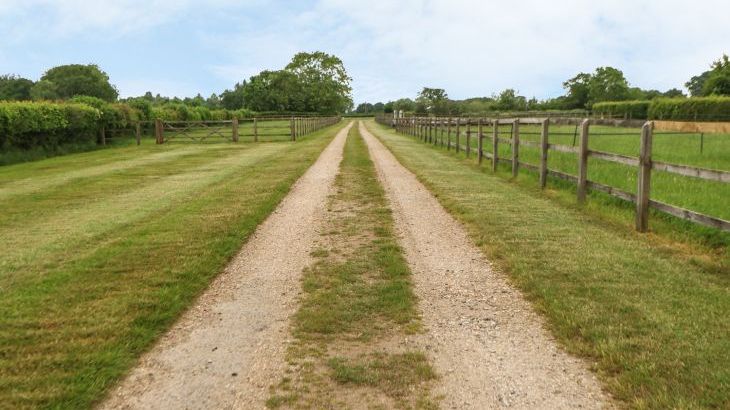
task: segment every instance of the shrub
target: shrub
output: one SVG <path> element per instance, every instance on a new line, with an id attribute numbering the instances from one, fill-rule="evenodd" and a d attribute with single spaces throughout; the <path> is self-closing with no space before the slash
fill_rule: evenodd
<path id="1" fill-rule="evenodd" d="M 607 116 L 612 118 L 643 119 L 647 119 L 648 112 L 651 102 L 647 100 L 635 100 L 633 101 L 614 101 L 597 103 L 592 106 L 592 110 L 595 115 Z"/>
<path id="2" fill-rule="evenodd" d="M 648 119 L 667 120 L 695 120 L 699 121 L 730 120 L 730 97 L 694 97 L 692 98 L 661 98 L 653 100 L 649 108 L 648 115 Z"/>

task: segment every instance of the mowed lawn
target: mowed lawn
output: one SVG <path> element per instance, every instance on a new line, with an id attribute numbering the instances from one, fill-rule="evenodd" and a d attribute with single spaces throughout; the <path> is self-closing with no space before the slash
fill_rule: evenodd
<path id="1" fill-rule="evenodd" d="M 425 185 L 431 189 L 445 207 L 466 226 L 473 239 L 499 268 L 505 272 L 547 318 L 549 328 L 568 351 L 588 358 L 609 392 L 627 406 L 641 408 L 730 408 L 730 277 L 727 261 L 727 249 L 710 249 L 691 243 L 679 243 L 655 234 L 643 235 L 633 232 L 630 223 L 620 223 L 589 207 L 568 206 L 549 189 L 545 192 L 491 173 L 486 166 L 478 167 L 473 159 L 419 142 L 416 138 L 402 135 L 369 121 L 368 126 Z"/>
<path id="2" fill-rule="evenodd" d="M 299 176 L 312 164 L 340 126 L 332 126 L 293 143 L 150 144 L 109 149 L 0 168 L 0 365 L 0 408 L 60 407 L 84 409 L 100 399 L 107 388 L 117 380 L 208 284 L 264 218 L 273 210 Z"/>

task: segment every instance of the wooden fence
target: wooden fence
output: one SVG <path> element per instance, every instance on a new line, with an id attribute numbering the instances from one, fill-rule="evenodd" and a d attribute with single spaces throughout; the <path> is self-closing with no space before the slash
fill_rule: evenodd
<path id="1" fill-rule="evenodd" d="M 329 116 L 325 117 L 255 117 L 251 118 L 213 121 L 170 121 L 158 119 L 154 121 L 155 138 L 158 145 L 174 140 L 185 139 L 195 141 L 204 141 L 210 139 L 217 139 L 238 142 L 243 137 L 251 137 L 254 142 L 258 142 L 261 137 L 285 137 L 293 141 L 300 137 L 314 132 L 328 126 L 335 124 L 342 119 L 338 116 Z M 139 127 L 137 133 L 139 136 Z"/>
<path id="2" fill-rule="evenodd" d="M 481 164 L 484 158 L 490 159 L 492 171 L 496 171 L 498 163 L 510 163 L 513 177 L 518 175 L 520 167 L 538 172 L 541 187 L 545 188 L 548 175 L 575 183 L 577 187 L 577 201 L 583 203 L 588 189 L 599 191 L 620 199 L 634 203 L 636 207 L 635 224 L 637 231 L 644 232 L 648 230 L 649 207 L 692 222 L 730 232 L 730 221 L 706 215 L 650 199 L 652 170 L 656 170 L 706 180 L 730 183 L 730 172 L 669 163 L 652 160 L 653 121 L 641 122 L 640 147 L 639 157 L 628 156 L 589 149 L 590 124 L 614 125 L 615 120 L 522 118 L 508 119 L 415 117 L 395 118 L 381 115 L 376 117 L 376 121 L 393 127 L 400 133 L 417 137 L 422 141 L 462 152 L 469 157 L 473 148 L 472 138 L 476 137 L 476 160 Z M 638 186 L 635 194 L 587 179 L 588 157 L 621 164 L 638 168 Z M 548 168 L 549 150 L 577 154 L 578 175 L 572 175 Z M 575 124 L 577 128 L 578 146 L 551 144 L 549 140 L 550 124 Z M 540 142 L 520 141 L 520 125 L 540 125 Z M 540 150 L 540 164 L 527 163 L 519 160 L 519 146 L 533 147 Z M 492 153 L 484 151 L 483 145 L 487 128 L 491 128 Z M 499 144 L 511 145 L 511 157 L 502 159 L 499 155 Z M 501 138 L 499 125 L 511 125 L 510 138 Z"/>

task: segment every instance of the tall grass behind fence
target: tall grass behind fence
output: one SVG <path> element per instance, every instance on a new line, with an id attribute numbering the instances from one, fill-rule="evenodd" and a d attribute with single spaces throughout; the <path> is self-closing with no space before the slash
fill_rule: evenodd
<path id="1" fill-rule="evenodd" d="M 637 230 L 643 232 L 648 230 L 649 208 L 695 223 L 730 232 L 730 136 L 716 137 L 719 153 L 707 153 L 708 159 L 694 160 L 694 164 L 684 164 L 654 159 L 655 152 L 672 160 L 688 158 L 685 141 L 678 140 L 686 133 L 656 133 L 652 122 L 622 120 L 530 118 L 499 119 L 491 118 L 454 118 L 420 117 L 395 118 L 381 115 L 376 117 L 377 122 L 394 127 L 397 132 L 417 137 L 421 140 L 475 158 L 480 165 L 485 159 L 490 160 L 491 170 L 496 171 L 501 164 L 506 164 L 515 178 L 522 167 L 538 174 L 540 186 L 545 188 L 548 177 L 575 183 L 578 203 L 585 202 L 588 190 L 598 191 L 634 204 L 636 209 L 635 224 Z M 671 138 L 681 142 L 672 150 L 671 143 L 656 150 L 653 145 L 658 136 L 659 140 Z M 707 152 L 703 134 L 699 149 L 699 153 Z M 652 186 L 660 195 L 652 196 Z"/>

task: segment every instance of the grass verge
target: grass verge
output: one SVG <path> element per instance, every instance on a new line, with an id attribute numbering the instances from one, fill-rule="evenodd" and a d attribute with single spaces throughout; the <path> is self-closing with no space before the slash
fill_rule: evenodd
<path id="1" fill-rule="evenodd" d="M 523 290 L 539 311 L 547 317 L 550 330 L 570 352 L 590 358 L 608 390 L 628 406 L 639 408 L 727 408 L 730 404 L 730 323 L 726 318 L 730 308 L 730 274 L 721 258 L 706 249 L 652 235 L 640 235 L 595 208 L 568 206 L 551 194 L 506 180 L 462 157 L 421 143 L 370 122 L 367 126 L 393 151 L 397 158 L 421 180 L 450 212 L 465 225 L 477 245 Z"/>
<path id="2" fill-rule="evenodd" d="M 4 243 L 12 243 L 0 257 L 0 408 L 90 408 L 103 394 L 172 323 L 220 271 L 262 220 L 275 208 L 293 184 L 316 159 L 340 126 L 327 128 L 294 144 L 213 144 L 177 146 L 173 145 L 112 149 L 11 166 L 0 170 L 0 206 L 7 211 L 0 215 L 0 236 Z"/>
<path id="3" fill-rule="evenodd" d="M 337 192 L 330 200 L 328 226 L 320 247 L 311 253 L 316 260 L 304 273 L 302 285 L 304 291 L 298 311 L 293 318 L 292 330 L 296 339 L 288 353 L 290 368 L 286 377 L 274 388 L 267 404 L 270 408 L 342 408 L 357 403 L 368 406 L 392 408 L 432 408 L 435 404 L 429 393 L 430 381 L 436 377 L 425 356 L 417 350 L 401 343 L 406 336 L 420 331 L 420 323 L 416 308 L 416 298 L 412 291 L 408 266 L 394 237 L 392 216 L 364 142 L 355 125 L 351 130 L 346 143 L 340 172 L 335 182 Z"/>

